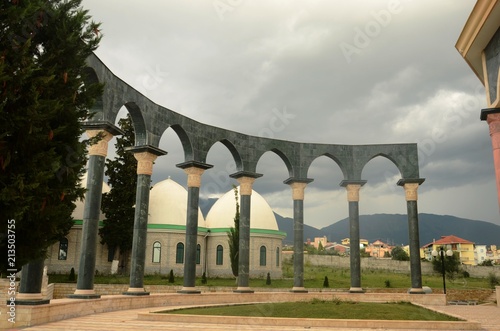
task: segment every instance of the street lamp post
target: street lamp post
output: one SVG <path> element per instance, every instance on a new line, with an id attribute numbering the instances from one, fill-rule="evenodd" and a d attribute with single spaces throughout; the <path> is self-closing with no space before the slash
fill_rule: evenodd
<path id="1" fill-rule="evenodd" d="M 443 291 L 446 296 L 446 290 L 445 271 L 445 263 L 444 259 L 445 255 L 449 257 L 453 255 L 453 251 L 450 249 L 449 249 L 445 252 L 444 248 L 442 245 L 439 250 L 440 251 L 434 250 L 432 252 L 432 256 L 437 257 L 437 255 L 440 255 L 442 271 L 443 287 Z"/>

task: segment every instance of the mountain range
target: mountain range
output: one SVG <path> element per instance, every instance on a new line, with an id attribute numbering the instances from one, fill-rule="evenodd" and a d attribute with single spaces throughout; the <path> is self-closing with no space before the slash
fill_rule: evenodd
<path id="1" fill-rule="evenodd" d="M 500 247 L 500 226 L 489 222 L 460 218 L 456 216 L 419 213 L 419 237 L 421 246 L 447 235 L 454 235 L 478 244 L 490 245 L 494 244 Z M 392 245 L 407 245 L 409 241 L 408 226 L 408 219 L 406 214 L 374 214 L 372 215 L 360 215 L 359 219 L 360 227 L 360 238 L 373 242 L 378 239 Z M 320 229 L 304 224 L 304 240 L 326 236 L 329 242 L 339 242 L 344 238 L 349 238 L 349 219 L 345 218 Z M 282 244 L 293 244 L 293 219 L 285 217 L 275 213 L 279 230 L 287 234 Z M 205 216 L 217 199 L 200 199 L 200 208 Z"/>

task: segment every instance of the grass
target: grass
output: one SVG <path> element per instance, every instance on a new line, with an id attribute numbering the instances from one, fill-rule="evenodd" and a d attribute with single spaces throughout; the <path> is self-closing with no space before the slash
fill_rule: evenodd
<path id="1" fill-rule="evenodd" d="M 349 269 L 341 269 L 324 266 L 311 266 L 306 263 L 304 270 L 304 286 L 307 288 L 323 288 L 324 277 L 328 276 L 330 288 L 339 289 L 348 289 L 350 286 L 350 273 Z M 364 288 L 387 288 L 387 283 L 392 288 L 408 289 L 411 285 L 411 279 L 409 273 L 405 274 L 393 273 L 386 271 L 367 269 L 369 270 L 362 270 L 362 276 L 361 283 Z M 250 279 L 250 287 L 289 288 L 293 287 L 293 264 L 285 262 L 283 265 L 283 279 L 272 279 L 271 285 L 266 285 L 266 279 Z M 492 289 L 487 278 L 463 278 L 459 276 L 453 281 L 447 280 L 447 288 L 452 289 Z M 167 275 L 156 275 L 144 275 L 144 285 L 183 285 L 183 277 L 175 277 L 175 283 L 168 283 L 168 279 Z M 96 275 L 94 281 L 95 284 L 129 284 L 130 280 L 128 275 Z M 201 284 L 201 278 L 196 279 L 196 286 L 231 287 L 236 287 L 235 278 L 208 278 L 207 284 Z M 434 275 L 422 275 L 422 282 L 423 286 L 428 286 L 434 289 L 442 289 L 442 279 L 440 275 L 436 274 Z M 68 275 L 60 274 L 49 274 L 49 282 L 54 283 L 68 283 Z"/>
<path id="2" fill-rule="evenodd" d="M 308 318 L 346 319 L 399 320 L 442 321 L 459 321 L 459 319 L 407 303 L 369 303 L 340 301 L 333 298 L 331 301 L 315 299 L 305 302 L 268 303 L 211 307 L 201 308 L 191 308 L 158 312 L 162 313 L 187 314 L 206 315 L 233 316 L 266 317 Z"/>

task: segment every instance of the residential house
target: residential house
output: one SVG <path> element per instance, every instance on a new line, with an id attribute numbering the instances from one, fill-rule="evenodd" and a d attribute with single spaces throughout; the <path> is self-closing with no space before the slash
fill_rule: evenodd
<path id="1" fill-rule="evenodd" d="M 382 258 L 386 256 L 386 252 L 388 255 L 392 250 L 393 246 L 391 246 L 379 240 L 376 240 L 376 241 L 370 244 L 366 247 L 365 252 L 370 254 L 371 257 L 380 258 Z"/>
<path id="2" fill-rule="evenodd" d="M 433 259 L 432 251 L 436 250 L 438 251 L 443 245 L 446 250 L 450 249 L 454 252 L 459 253 L 460 263 L 468 265 L 475 265 L 474 252 L 474 243 L 465 239 L 452 235 L 442 236 L 439 240 L 435 240 L 432 242 L 423 246 L 424 257 L 429 261 Z"/>

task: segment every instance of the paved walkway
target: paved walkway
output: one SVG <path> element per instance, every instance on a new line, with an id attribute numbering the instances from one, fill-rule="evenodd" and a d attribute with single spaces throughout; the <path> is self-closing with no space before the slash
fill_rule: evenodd
<path id="1" fill-rule="evenodd" d="M 274 331 L 283 330 L 283 326 L 239 325 L 228 325 L 208 324 L 141 321 L 137 319 L 137 314 L 141 312 L 148 312 L 156 309 L 154 308 L 144 308 L 140 309 L 126 310 L 91 315 L 25 328 L 22 330 L 39 331 L 77 330 L 88 331 L 104 330 L 109 331 L 148 330 L 163 330 L 167 331 L 184 330 L 222 331 L 227 330 L 251 330 Z M 428 308 L 459 317 L 467 320 L 480 322 L 484 331 L 500 331 L 500 308 L 494 305 L 460 306 L 449 305 L 447 306 L 427 306 Z M 329 328 L 319 328 L 287 327 L 286 330 L 294 331 L 303 330 L 329 330 Z M 374 329 L 347 329 L 352 331 L 372 330 Z"/>

